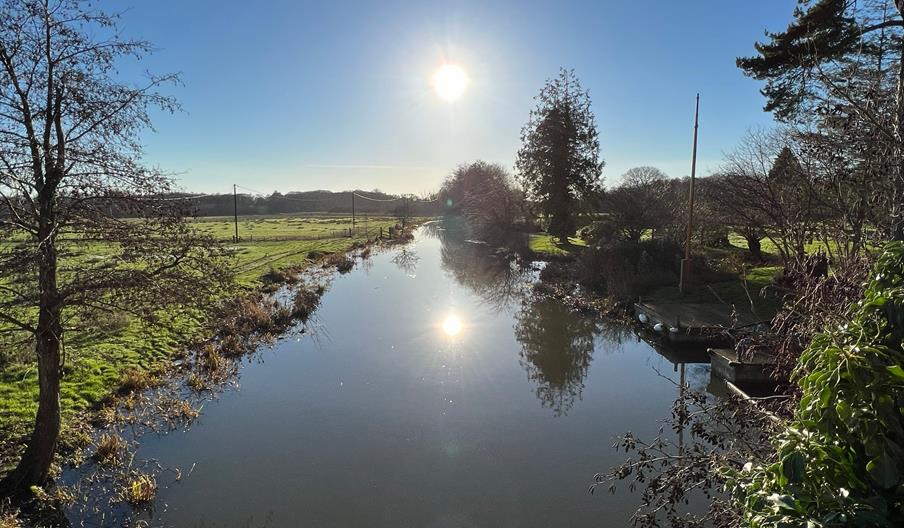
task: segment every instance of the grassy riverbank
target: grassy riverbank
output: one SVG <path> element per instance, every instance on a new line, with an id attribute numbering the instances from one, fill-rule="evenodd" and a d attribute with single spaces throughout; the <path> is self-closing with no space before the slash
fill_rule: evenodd
<path id="1" fill-rule="evenodd" d="M 154 376 L 163 374 L 178 356 L 183 354 L 187 345 L 203 340 L 210 314 L 173 306 L 160 314 L 168 320 L 166 327 L 149 327 L 124 315 L 112 317 L 100 328 L 87 332 L 72 331 L 67 334 L 65 371 L 61 391 L 65 427 L 78 412 L 90 408 L 116 392 L 134 376 Z M 230 219 L 201 219 L 196 222 L 198 229 L 228 241 L 238 284 L 230 295 L 240 296 L 264 285 L 264 276 L 274 269 L 301 268 L 319 263 L 326 255 L 344 252 L 371 241 L 396 223 L 396 219 L 385 217 L 359 219 L 353 231 L 350 216 L 281 216 L 246 219 L 239 222 L 240 242 L 230 241 L 235 228 Z M 31 350 L 3 350 L 0 359 L 0 474 L 14 464 L 24 437 L 30 430 L 37 404 L 38 385 Z M 103 249 L 92 245 L 90 254 L 103 254 Z"/>

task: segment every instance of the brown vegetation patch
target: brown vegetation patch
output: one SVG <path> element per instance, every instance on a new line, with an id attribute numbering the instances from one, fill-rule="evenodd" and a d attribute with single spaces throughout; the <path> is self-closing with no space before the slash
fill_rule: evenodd
<path id="1" fill-rule="evenodd" d="M 115 434 L 104 434 L 98 439 L 93 459 L 102 465 L 113 465 L 117 463 L 127 448 L 126 442 L 119 436 Z"/>
<path id="2" fill-rule="evenodd" d="M 316 308 L 319 304 L 321 297 L 324 292 L 324 287 L 321 285 L 314 289 L 310 289 L 305 287 L 299 289 L 296 294 L 293 304 L 293 316 L 305 323 Z"/>
<path id="3" fill-rule="evenodd" d="M 118 390 L 119 394 L 124 395 L 143 390 L 154 385 L 157 381 L 150 374 L 140 369 L 134 368 L 130 368 L 123 372 L 120 382 L 120 386 Z"/>
<path id="4" fill-rule="evenodd" d="M 323 259 L 323 268 L 335 267 L 339 273 L 347 273 L 353 269 L 354 265 L 354 261 L 345 254 L 343 253 L 333 253 Z"/>

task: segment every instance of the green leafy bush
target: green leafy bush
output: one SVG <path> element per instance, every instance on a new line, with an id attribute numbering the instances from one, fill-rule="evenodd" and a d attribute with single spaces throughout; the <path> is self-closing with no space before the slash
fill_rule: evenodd
<path id="1" fill-rule="evenodd" d="M 851 307 L 849 323 L 817 334 L 801 356 L 795 375 L 803 394 L 795 415 L 777 441 L 776 457 L 771 464 L 751 466 L 731 475 L 731 491 L 743 511 L 746 524 L 755 527 L 814 526 L 904 526 L 904 350 L 904 243 L 894 242 L 887 245 L 880 256 L 865 290 L 863 299 Z"/>

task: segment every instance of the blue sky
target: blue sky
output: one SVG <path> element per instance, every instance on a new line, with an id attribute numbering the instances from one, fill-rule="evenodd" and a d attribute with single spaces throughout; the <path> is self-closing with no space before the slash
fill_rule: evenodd
<path id="1" fill-rule="evenodd" d="M 195 192 L 229 192 L 233 183 L 266 192 L 320 189 L 378 188 L 391 192 L 432 192 L 457 164 L 478 159 L 513 166 L 523 124 L 545 79 L 555 75 L 560 67 L 573 68 L 591 96 L 599 130 L 607 184 L 615 183 L 630 166 L 655 165 L 674 177 L 689 174 L 694 94 L 701 92 L 699 170 L 704 174 L 716 169 L 722 156 L 750 128 L 772 124 L 756 81 L 744 77 L 734 64 L 736 55 L 749 55 L 765 31 L 785 28 L 796 0 L 740 1 L 710 0 L 662 1 L 399 1 L 321 1 L 157 0 L 133 3 L 122 19 L 124 34 L 149 40 L 160 49 L 139 66 L 155 72 L 181 72 L 184 85 L 167 90 L 178 97 L 185 112 L 155 117 L 156 132 L 144 136 L 147 161 L 177 173 L 182 187 Z M 438 98 L 429 84 L 431 75 L 445 60 L 461 65 L 471 79 L 466 94 L 452 104 Z"/>

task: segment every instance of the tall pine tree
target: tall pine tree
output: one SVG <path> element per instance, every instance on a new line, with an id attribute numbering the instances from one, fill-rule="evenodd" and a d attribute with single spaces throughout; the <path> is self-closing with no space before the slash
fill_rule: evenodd
<path id="1" fill-rule="evenodd" d="M 822 133 L 834 136 L 839 146 L 849 145 L 855 147 L 854 151 L 845 153 L 881 180 L 870 184 L 876 188 L 888 186 L 893 190 L 888 203 L 891 220 L 889 228 L 896 238 L 904 238 L 904 104 L 904 37 L 904 0 L 799 0 L 793 19 L 785 31 L 767 34 L 768 42 L 756 43 L 757 56 L 738 58 L 737 64 L 747 75 L 765 82 L 762 92 L 767 99 L 766 110 L 772 112 L 780 120 L 788 122 L 814 122 Z"/>
<path id="2" fill-rule="evenodd" d="M 522 144 L 516 163 L 517 175 L 529 198 L 537 202 L 543 212 L 549 219 L 549 232 L 563 241 L 575 233 L 575 213 L 581 201 L 593 199 L 602 189 L 601 173 L 604 163 L 600 157 L 600 147 L 589 95 L 581 86 L 573 70 L 561 69 L 558 77 L 547 81 L 537 98 L 537 107 L 531 112 L 529 121 L 522 130 Z"/>

